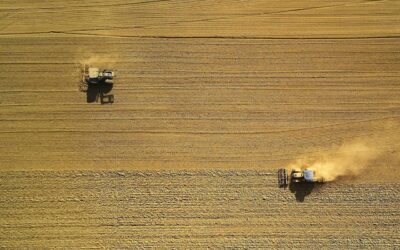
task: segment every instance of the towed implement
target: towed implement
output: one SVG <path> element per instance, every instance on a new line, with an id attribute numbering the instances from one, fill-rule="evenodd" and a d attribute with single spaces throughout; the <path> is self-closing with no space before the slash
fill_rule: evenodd
<path id="1" fill-rule="evenodd" d="M 286 187 L 288 184 L 288 177 L 287 170 L 283 168 L 278 170 L 278 183 L 279 187 Z"/>

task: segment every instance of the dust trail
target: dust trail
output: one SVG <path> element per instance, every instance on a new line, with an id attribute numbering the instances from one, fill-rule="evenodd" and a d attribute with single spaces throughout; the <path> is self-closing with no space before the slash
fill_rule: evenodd
<path id="1" fill-rule="evenodd" d="M 363 139 L 358 140 L 343 144 L 337 149 L 332 149 L 313 157 L 305 156 L 302 157 L 290 165 L 290 169 L 304 169 L 306 168 L 314 170 L 317 178 L 321 178 L 325 181 L 333 181 L 342 176 L 356 176 L 360 174 L 362 170 L 366 168 L 371 162 L 379 157 L 383 154 L 383 150 L 374 145 L 369 140 Z"/>
<path id="2" fill-rule="evenodd" d="M 324 181 L 334 181 L 341 177 L 355 177 L 360 175 L 363 179 L 380 180 L 393 180 L 395 176 L 399 176 L 400 154 L 400 144 L 397 142 L 400 141 L 400 123 L 396 122 L 389 122 L 379 129 L 377 129 L 377 133 L 365 137 L 343 142 L 338 148 L 337 146 L 320 153 L 312 155 L 303 155 L 289 165 L 288 170 L 296 169 L 301 170 L 307 168 L 315 171 L 315 177 Z"/>
<path id="3" fill-rule="evenodd" d="M 114 67 L 117 61 L 117 58 L 113 57 L 101 56 L 93 55 L 95 56 L 90 56 L 85 58 L 81 58 L 79 59 L 79 63 L 82 65 L 87 64 L 91 66 L 102 67 Z"/>

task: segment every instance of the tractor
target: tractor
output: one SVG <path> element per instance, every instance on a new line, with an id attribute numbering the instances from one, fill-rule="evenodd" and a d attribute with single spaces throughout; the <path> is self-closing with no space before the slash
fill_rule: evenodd
<path id="1" fill-rule="evenodd" d="M 114 71 L 109 69 L 102 69 L 94 67 L 90 67 L 88 64 L 84 64 L 82 71 L 82 78 L 80 86 L 80 91 L 88 93 L 88 100 L 93 98 L 97 101 L 98 97 L 100 97 L 101 104 L 112 103 L 114 102 L 114 95 L 106 95 L 106 93 L 110 92 L 113 86 L 113 80 L 116 76 Z"/>
<path id="2" fill-rule="evenodd" d="M 293 169 L 290 174 L 290 179 L 286 169 L 283 168 L 278 170 L 278 183 L 279 187 L 285 187 L 291 183 L 298 183 L 307 182 L 312 183 L 319 182 L 323 182 L 323 178 L 317 178 L 315 174 L 315 171 L 310 169 L 299 170 Z"/>

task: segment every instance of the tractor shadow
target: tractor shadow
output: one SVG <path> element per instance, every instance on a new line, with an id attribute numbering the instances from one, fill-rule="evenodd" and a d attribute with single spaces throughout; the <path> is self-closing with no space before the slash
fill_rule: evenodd
<path id="1" fill-rule="evenodd" d="M 289 186 L 289 190 L 295 195 L 296 201 L 300 202 L 304 202 L 306 196 L 310 195 L 313 191 L 314 190 L 316 190 L 323 186 L 323 183 L 313 182 L 297 182 L 299 183 L 294 182 L 290 182 Z"/>
<path id="2" fill-rule="evenodd" d="M 113 88 L 113 84 L 111 83 L 102 82 L 102 83 L 93 84 L 89 84 L 88 87 L 86 94 L 87 94 L 87 103 L 90 103 L 99 102 L 100 99 L 101 104 L 110 104 L 114 102 L 114 96 L 112 95 L 108 95 L 108 93 L 110 93 Z"/>

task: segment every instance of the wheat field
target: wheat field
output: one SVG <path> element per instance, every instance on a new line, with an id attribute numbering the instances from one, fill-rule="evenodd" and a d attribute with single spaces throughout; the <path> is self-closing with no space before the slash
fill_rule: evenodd
<path id="1" fill-rule="evenodd" d="M 70 247 L 119 248 L 198 248 L 217 247 L 258 248 L 395 248 L 399 246 L 399 231 L 400 97 L 400 2 L 394 0 L 380 1 L 314 0 L 292 1 L 227 1 L 121 0 L 51 1 L 5 0 L 0 2 L 0 220 L 0 248 L 66 248 Z M 338 181 L 300 190 L 278 189 L 275 170 L 288 165 L 302 155 L 314 156 L 337 148 L 350 140 L 374 137 L 375 147 L 385 153 L 370 163 L 355 179 Z M 102 105 L 89 93 L 80 92 L 81 71 L 84 63 L 116 70 L 116 78 L 110 92 L 115 96 L 115 103 Z"/>

